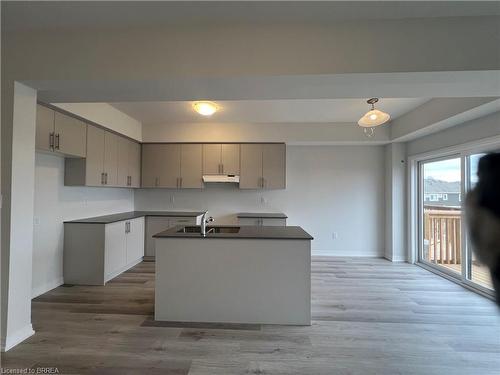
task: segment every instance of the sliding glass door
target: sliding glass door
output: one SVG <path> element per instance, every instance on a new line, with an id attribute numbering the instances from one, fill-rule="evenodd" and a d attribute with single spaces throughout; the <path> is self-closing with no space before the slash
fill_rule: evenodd
<path id="1" fill-rule="evenodd" d="M 472 250 L 472 246 L 468 237 L 463 213 L 464 201 L 464 194 L 475 186 L 477 182 L 477 171 L 478 161 L 485 153 L 461 153 L 433 159 L 423 160 L 418 163 L 418 199 L 419 247 L 418 261 L 423 264 L 457 279 L 469 285 L 485 291 L 492 290 L 492 284 L 488 269 L 478 261 Z"/>
<path id="2" fill-rule="evenodd" d="M 460 276 L 462 272 L 462 227 L 461 222 L 462 218 L 461 173 L 461 159 L 459 156 L 444 159 L 425 161 L 420 164 L 421 188 L 420 200 L 421 206 L 421 220 L 422 232 L 420 261 L 428 264 L 452 275 Z"/>

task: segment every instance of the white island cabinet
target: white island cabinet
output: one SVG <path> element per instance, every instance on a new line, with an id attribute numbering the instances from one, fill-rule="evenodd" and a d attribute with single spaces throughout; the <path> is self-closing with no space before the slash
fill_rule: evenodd
<path id="1" fill-rule="evenodd" d="M 233 323 L 310 325 L 311 313 L 311 251 L 310 244 L 312 237 L 299 227 L 283 226 L 243 226 L 239 227 L 209 227 L 205 238 L 188 227 L 183 231 L 179 226 L 156 235 L 156 252 L 155 321 Z"/>

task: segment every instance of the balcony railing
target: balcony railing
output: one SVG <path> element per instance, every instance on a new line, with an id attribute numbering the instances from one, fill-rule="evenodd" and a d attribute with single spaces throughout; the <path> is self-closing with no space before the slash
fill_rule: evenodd
<path id="1" fill-rule="evenodd" d="M 454 210 L 424 207 L 424 258 L 431 262 L 439 264 L 461 264 L 461 210 Z"/>

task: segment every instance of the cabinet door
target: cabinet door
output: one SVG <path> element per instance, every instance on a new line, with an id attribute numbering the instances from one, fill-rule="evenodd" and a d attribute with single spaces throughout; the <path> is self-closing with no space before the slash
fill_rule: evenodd
<path id="1" fill-rule="evenodd" d="M 127 265 L 140 259 L 144 256 L 144 233 L 144 217 L 140 217 L 129 221 L 130 225 L 129 232 L 127 233 L 126 254 L 126 259 Z"/>
<path id="2" fill-rule="evenodd" d="M 239 225 L 246 226 L 261 226 L 262 224 L 262 222 L 260 218 L 239 218 L 238 221 Z"/>
<path id="3" fill-rule="evenodd" d="M 181 149 L 180 144 L 162 144 L 159 152 L 160 156 L 160 163 L 159 186 L 167 188 L 179 188 L 181 173 L 180 174 L 181 159 Z"/>
<path id="4" fill-rule="evenodd" d="M 46 107 L 37 104 L 36 125 L 36 149 L 43 151 L 52 151 L 54 126 L 54 121 L 55 111 Z"/>
<path id="5" fill-rule="evenodd" d="M 140 187 L 141 169 L 141 144 L 131 141 L 129 143 L 129 150 L 128 155 L 129 159 L 128 163 L 129 171 L 128 173 L 130 177 L 130 186 L 136 188 Z"/>
<path id="6" fill-rule="evenodd" d="M 129 185 L 129 159 L 130 145 L 132 142 L 127 139 L 123 137 L 118 137 L 117 140 L 118 153 L 117 162 L 117 186 L 125 187 Z"/>
<path id="7" fill-rule="evenodd" d="M 221 150 L 221 154 L 222 174 L 229 174 L 240 175 L 240 144 L 222 144 Z"/>
<path id="8" fill-rule="evenodd" d="M 116 274 L 120 270 L 124 268 L 126 264 L 126 235 L 125 231 L 126 227 L 125 221 L 105 225 L 105 275 L 108 276 Z"/>
<path id="9" fill-rule="evenodd" d="M 286 148 L 285 144 L 265 144 L 262 146 L 263 154 L 263 189 L 285 189 L 286 185 Z"/>
<path id="10" fill-rule="evenodd" d="M 57 112 L 55 112 L 54 128 L 55 136 L 55 151 L 68 156 L 81 157 L 86 157 L 86 142 L 87 124 L 81 121 Z"/>
<path id="11" fill-rule="evenodd" d="M 214 175 L 222 173 L 221 170 L 221 144 L 203 144 L 203 175 Z"/>
<path id="12" fill-rule="evenodd" d="M 202 188 L 202 144 L 181 144 L 181 173 L 180 188 Z"/>
<path id="13" fill-rule="evenodd" d="M 159 184 L 159 178 L 162 161 L 162 154 L 161 149 L 163 145 L 159 144 L 144 144 L 142 147 L 142 168 L 141 187 L 157 187 Z"/>
<path id="14" fill-rule="evenodd" d="M 240 183 L 239 185 L 240 189 L 258 189 L 262 188 L 262 144 L 241 144 L 241 160 Z"/>
<path id="15" fill-rule="evenodd" d="M 145 255 L 151 257 L 155 257 L 155 238 L 153 238 L 153 235 L 157 234 L 169 228 L 170 226 L 170 221 L 168 217 L 146 217 L 146 226 L 145 249 Z"/>
<path id="16" fill-rule="evenodd" d="M 105 130 L 104 139 L 104 171 L 106 175 L 105 184 L 108 186 L 116 186 L 118 182 L 117 178 L 118 166 L 118 142 L 119 136 Z"/>
<path id="17" fill-rule="evenodd" d="M 104 135 L 105 131 L 93 126 L 88 126 L 87 134 L 86 171 L 86 186 L 102 186 L 103 182 L 104 162 Z"/>
<path id="18" fill-rule="evenodd" d="M 267 226 L 286 226 L 286 219 L 278 218 L 263 218 L 262 221 L 262 225 Z"/>

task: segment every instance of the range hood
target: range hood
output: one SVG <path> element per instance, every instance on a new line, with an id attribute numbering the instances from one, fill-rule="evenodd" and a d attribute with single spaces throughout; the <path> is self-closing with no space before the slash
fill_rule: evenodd
<path id="1" fill-rule="evenodd" d="M 225 175 L 203 175 L 203 182 L 208 183 L 239 183 L 240 179 L 239 175 L 234 175 L 229 174 Z"/>

